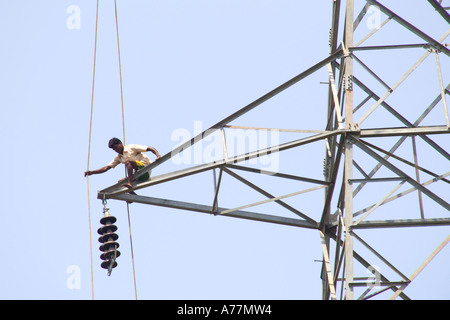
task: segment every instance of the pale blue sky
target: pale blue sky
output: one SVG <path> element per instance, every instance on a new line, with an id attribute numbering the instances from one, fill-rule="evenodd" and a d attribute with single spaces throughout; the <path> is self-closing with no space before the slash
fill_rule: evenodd
<path id="1" fill-rule="evenodd" d="M 95 0 L 0 0 L 0 133 L 4 143 L 0 164 L 3 174 L 0 207 L 0 299 L 91 299 L 88 204 L 85 172 L 87 159 L 94 45 Z M 329 55 L 328 37 L 331 21 L 331 1 L 265 0 L 178 0 L 162 1 L 144 0 L 122 1 L 118 0 L 126 132 L 126 142 L 154 146 L 164 155 L 178 143 L 170 137 L 179 129 L 194 133 L 196 120 L 206 129 Z M 317 231 L 133 204 L 130 208 L 138 295 L 138 299 L 321 299 L 321 290 L 321 247 Z M 122 121 L 113 0 L 100 1 L 93 127 L 90 170 L 108 164 L 115 155 L 106 145 L 112 136 L 122 137 Z M 237 125 L 323 130 L 327 100 L 327 69 L 323 69 L 233 123 Z M 123 174 L 122 165 L 106 174 L 90 177 L 95 299 L 135 299 L 126 204 L 109 200 L 110 211 L 117 219 L 121 255 L 111 277 L 101 268 L 96 231 L 102 214 L 102 203 L 96 199 L 97 191 L 115 183 Z M 449 233 L 448 227 L 437 228 L 370 230 L 360 233 L 407 275 L 411 274 Z M 412 94 L 406 101 L 401 90 L 387 100 L 413 123 L 439 92 L 434 58 L 432 54 L 404 87 Z M 412 299 L 448 299 L 450 247 L 446 247 L 405 291 Z M 425 0 L 389 3 L 390 8 L 435 39 L 440 37 L 449 27 Z M 280 171 L 321 179 L 325 146 L 321 143 L 280 154 Z M 152 188 L 142 194 L 194 202 L 213 195 L 213 178 L 209 172 L 198 177 Z M 410 51 L 391 51 L 392 62 L 371 52 L 356 54 L 392 85 L 426 51 L 419 49 Z M 365 44 L 423 43 L 420 39 L 392 21 Z M 230 191 L 221 196 L 219 205 L 232 207 L 263 199 L 246 195 L 240 185 L 234 186 L 229 177 Z M 315 219 L 319 219 L 323 194 L 322 190 L 291 200 Z M 420 141 L 420 163 L 439 174 L 447 172 L 449 162 L 436 156 Z M 380 109 L 363 124 L 369 129 L 372 125 L 400 126 L 399 122 Z M 411 217 L 418 218 L 415 193 L 390 207 L 391 212 L 408 210 L 414 204 Z M 72 5 L 80 7 L 80 29 L 67 29 L 67 8 Z M 80 268 L 81 288 L 68 289 L 67 282 L 71 265 Z M 446 217 L 449 213 L 426 200 L 425 212 L 431 217 Z M 294 184 L 273 185 L 269 183 L 268 188 L 277 195 L 298 191 Z M 441 104 L 422 124 L 444 124 Z M 440 55 L 445 86 L 449 78 L 449 57 Z M 366 17 L 354 34 L 359 40 L 370 31 Z M 429 188 L 448 200 L 448 183 Z M 182 168 L 168 161 L 167 166 L 155 169 L 154 175 Z M 360 74 L 380 96 L 386 89 Z M 432 138 L 449 152 L 448 136 Z M 361 196 L 356 202 L 358 206 L 373 203 L 373 198 Z M 387 148 L 397 140 L 387 139 L 379 144 Z M 366 2 L 357 0 L 355 16 Z M 360 276 L 369 276 L 360 267 L 354 267 Z M 355 91 L 355 101 L 361 101 L 365 96 Z M 398 152 L 409 152 L 411 143 L 408 139 L 406 147 Z M 262 208 L 269 213 L 280 206 Z M 280 140 L 293 137 L 280 134 Z M 370 159 L 365 164 L 370 171 Z"/>

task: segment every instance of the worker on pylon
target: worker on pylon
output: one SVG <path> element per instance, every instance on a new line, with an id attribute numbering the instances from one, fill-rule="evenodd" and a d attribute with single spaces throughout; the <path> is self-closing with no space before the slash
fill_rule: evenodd
<path id="1" fill-rule="evenodd" d="M 112 168 L 114 168 L 121 163 L 125 164 L 128 177 L 119 181 L 119 182 L 129 180 L 123 186 L 130 189 L 133 188 L 133 174 L 138 170 L 150 165 L 151 162 L 149 157 L 145 154 L 143 152 L 151 151 L 156 157 L 155 161 L 159 160 L 161 157 L 159 153 L 155 148 L 136 144 L 131 144 L 124 146 L 122 142 L 117 138 L 112 138 L 107 145 L 119 154 L 107 165 L 99 169 L 85 172 L 85 177 L 95 174 L 101 174 L 106 172 Z M 148 172 L 140 176 L 136 179 L 141 182 L 150 179 L 150 172 Z"/>

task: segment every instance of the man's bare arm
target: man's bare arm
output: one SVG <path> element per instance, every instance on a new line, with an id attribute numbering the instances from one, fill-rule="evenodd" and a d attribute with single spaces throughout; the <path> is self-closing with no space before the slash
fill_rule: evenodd
<path id="1" fill-rule="evenodd" d="M 89 170 L 85 172 L 84 177 L 89 176 L 95 174 L 101 174 L 106 172 L 111 169 L 111 166 L 108 165 L 106 166 L 96 170 L 90 171 Z"/>
<path id="2" fill-rule="evenodd" d="M 161 156 L 158 151 L 155 148 L 151 147 L 147 147 L 147 151 L 149 151 L 153 153 L 154 155 L 155 153 L 156 159 L 157 160 L 158 160 L 162 157 Z"/>

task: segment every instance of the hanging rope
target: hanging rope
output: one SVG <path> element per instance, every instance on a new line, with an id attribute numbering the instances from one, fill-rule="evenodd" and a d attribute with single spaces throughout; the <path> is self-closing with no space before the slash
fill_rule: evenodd
<path id="1" fill-rule="evenodd" d="M 98 18 L 99 0 L 97 0 L 96 9 L 95 35 L 94 48 L 93 76 L 92 84 L 91 103 L 90 117 L 89 138 L 88 148 L 87 165 L 87 171 L 89 171 L 90 165 L 91 138 L 92 134 L 93 113 L 94 107 L 94 95 L 95 81 L 96 59 L 97 45 L 98 23 Z M 87 176 L 87 184 L 88 206 L 89 227 L 90 245 L 90 252 L 91 274 L 91 280 L 92 300 L 94 300 L 94 288 L 93 265 L 92 240 L 91 214 L 90 205 L 90 193 L 89 180 L 89 176 Z"/>
<path id="2" fill-rule="evenodd" d="M 121 98 L 122 118 L 123 140 L 123 144 L 126 145 L 125 124 L 125 117 L 123 97 L 122 73 L 121 62 L 119 32 L 118 14 L 117 7 L 117 0 L 114 1 L 115 9 L 116 32 L 117 40 L 118 56 L 119 68 L 120 84 Z M 137 294 L 137 289 L 135 269 L 134 256 L 134 252 L 132 238 L 131 222 L 129 205 L 127 202 L 127 209 L 129 229 L 130 239 L 131 252 L 132 264 L 134 283 L 135 295 L 136 300 L 138 299 Z M 125 172 L 127 175 L 127 171 L 125 168 Z"/>
<path id="3" fill-rule="evenodd" d="M 118 54 L 119 74 L 120 84 L 121 99 L 122 115 L 123 136 L 123 143 L 125 144 L 126 137 L 125 136 L 125 116 L 124 112 L 123 93 L 122 76 L 121 59 L 120 48 L 119 33 L 118 18 L 117 5 L 117 1 L 115 0 L 114 3 L 115 7 L 115 11 L 116 31 L 117 40 Z"/>

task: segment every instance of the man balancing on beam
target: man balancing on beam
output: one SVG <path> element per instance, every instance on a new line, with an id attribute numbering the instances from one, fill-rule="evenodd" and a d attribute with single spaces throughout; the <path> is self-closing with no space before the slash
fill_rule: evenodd
<path id="1" fill-rule="evenodd" d="M 128 181 L 123 186 L 131 189 L 133 186 L 133 174 L 138 170 L 150 165 L 151 162 L 149 158 L 144 152 L 150 151 L 156 155 L 156 161 L 160 159 L 161 157 L 158 151 L 154 148 L 140 145 L 132 144 L 124 146 L 120 140 L 116 138 L 112 138 L 109 142 L 108 146 L 119 154 L 108 164 L 108 165 L 97 170 L 89 171 L 89 170 L 84 173 L 85 177 L 95 174 L 101 174 L 115 167 L 120 163 L 124 163 L 127 171 Z M 147 172 L 136 179 L 141 182 L 149 179 L 151 173 Z M 118 181 L 125 181 L 127 178 Z"/>

